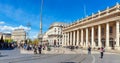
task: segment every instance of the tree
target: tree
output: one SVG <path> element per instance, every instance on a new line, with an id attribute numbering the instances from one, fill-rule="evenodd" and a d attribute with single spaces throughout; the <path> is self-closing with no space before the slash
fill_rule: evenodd
<path id="1" fill-rule="evenodd" d="M 33 42 L 34 45 L 38 45 L 39 44 L 39 40 L 38 39 L 34 39 Z"/>
<path id="2" fill-rule="evenodd" d="M 10 43 L 14 41 L 11 39 L 5 39 L 4 42 L 7 42 Z"/>
<path id="3" fill-rule="evenodd" d="M 0 43 L 4 43 L 3 35 L 2 34 L 0 41 Z"/>
<path id="4" fill-rule="evenodd" d="M 32 44 L 33 41 L 30 39 L 27 40 L 29 41 L 28 44 Z"/>

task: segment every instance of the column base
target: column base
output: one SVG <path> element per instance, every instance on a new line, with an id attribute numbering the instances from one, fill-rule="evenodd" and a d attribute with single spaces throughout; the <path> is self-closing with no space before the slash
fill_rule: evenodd
<path id="1" fill-rule="evenodd" d="M 110 50 L 113 48 L 111 47 L 105 47 L 105 49 Z"/>
<path id="2" fill-rule="evenodd" d="M 120 47 L 115 47 L 116 50 L 120 50 Z"/>
<path id="3" fill-rule="evenodd" d="M 92 46 L 93 51 L 94 50 L 97 50 L 101 47 L 96 46 Z"/>

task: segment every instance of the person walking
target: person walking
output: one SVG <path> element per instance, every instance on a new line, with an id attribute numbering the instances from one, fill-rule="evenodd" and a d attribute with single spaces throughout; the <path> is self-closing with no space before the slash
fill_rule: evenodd
<path id="1" fill-rule="evenodd" d="M 39 53 L 40 55 L 42 50 L 42 45 L 39 45 L 38 49 Z"/>
<path id="2" fill-rule="evenodd" d="M 100 58 L 102 59 L 105 51 L 103 47 L 101 47 L 100 50 Z"/>
<path id="3" fill-rule="evenodd" d="M 35 45 L 33 49 L 34 49 L 34 54 L 37 54 L 37 46 Z"/>
<path id="4" fill-rule="evenodd" d="M 88 54 L 91 54 L 91 47 L 89 45 L 88 50 Z"/>

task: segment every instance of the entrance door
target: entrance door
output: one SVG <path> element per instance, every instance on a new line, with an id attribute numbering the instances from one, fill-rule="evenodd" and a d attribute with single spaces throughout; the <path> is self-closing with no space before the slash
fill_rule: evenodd
<path id="1" fill-rule="evenodd" d="M 108 39 L 111 40 L 109 42 L 111 49 L 114 49 L 114 43 L 113 38 Z"/>
<path id="2" fill-rule="evenodd" d="M 54 40 L 54 46 L 56 46 L 56 40 Z"/>

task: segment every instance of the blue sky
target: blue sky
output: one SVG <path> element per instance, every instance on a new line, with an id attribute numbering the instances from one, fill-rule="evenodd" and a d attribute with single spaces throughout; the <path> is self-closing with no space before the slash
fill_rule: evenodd
<path id="1" fill-rule="evenodd" d="M 54 22 L 60 22 L 71 23 L 76 21 L 77 20 L 85 17 L 84 10 L 84 6 L 86 9 L 86 15 L 91 15 L 92 13 L 96 13 L 99 11 L 97 10 L 102 10 L 106 9 L 107 6 L 111 7 L 115 5 L 117 1 L 118 2 L 120 3 L 120 0 L 44 0 L 43 9 L 43 32 L 47 31 L 51 23 L 52 24 Z M 19 28 L 25 28 L 27 31 L 28 29 L 26 26 L 26 25 L 29 21 L 31 24 L 30 37 L 33 38 L 31 37 L 36 37 L 39 31 L 40 14 L 40 12 L 41 0 L 0 0 L 0 31 L 3 32 L 8 32 L 12 30 L 10 29 Z"/>

